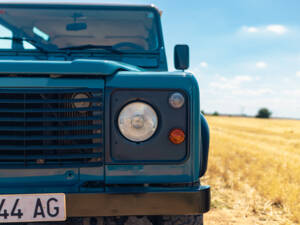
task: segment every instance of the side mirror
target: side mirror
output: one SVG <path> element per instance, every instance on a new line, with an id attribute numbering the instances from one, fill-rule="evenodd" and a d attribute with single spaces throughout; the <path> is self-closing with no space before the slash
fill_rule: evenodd
<path id="1" fill-rule="evenodd" d="M 184 70 L 188 68 L 189 66 L 189 46 L 184 44 L 180 45 L 176 45 L 174 49 L 174 65 L 177 70 Z"/>

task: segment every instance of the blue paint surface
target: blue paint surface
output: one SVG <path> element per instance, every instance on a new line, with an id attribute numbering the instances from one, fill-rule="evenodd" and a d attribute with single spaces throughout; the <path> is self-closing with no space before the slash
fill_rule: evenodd
<path id="1" fill-rule="evenodd" d="M 47 61 L 27 60 L 19 61 L 13 60 L 0 60 L 0 74 L 5 74 L 9 73 L 14 74 L 20 73 L 25 74 L 62 74 L 85 75 L 110 75 L 115 73 L 116 71 L 121 70 L 139 71 L 142 70 L 134 66 L 125 63 L 107 60 L 78 59 L 73 61 Z"/>

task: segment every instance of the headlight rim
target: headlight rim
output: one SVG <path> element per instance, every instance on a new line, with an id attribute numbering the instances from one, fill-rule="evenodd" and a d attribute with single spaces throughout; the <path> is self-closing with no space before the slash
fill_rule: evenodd
<path id="1" fill-rule="evenodd" d="M 161 124 L 160 119 L 160 114 L 156 107 L 154 105 L 147 101 L 140 99 L 135 99 L 127 102 L 117 111 L 116 116 L 115 122 L 118 132 L 123 138 L 129 142 L 137 144 L 143 143 L 149 141 L 155 137 L 159 132 Z M 121 113 L 122 112 L 124 108 L 133 103 L 142 103 L 148 105 L 154 112 L 156 116 L 156 120 L 157 122 L 155 130 L 152 134 L 152 135 L 145 139 L 140 141 L 132 140 L 125 136 L 122 132 L 119 126 L 119 120 Z"/>

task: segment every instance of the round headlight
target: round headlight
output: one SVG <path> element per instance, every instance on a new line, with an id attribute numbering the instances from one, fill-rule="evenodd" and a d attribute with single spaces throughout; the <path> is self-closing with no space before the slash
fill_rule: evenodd
<path id="1" fill-rule="evenodd" d="M 90 98 L 90 95 L 86 93 L 77 93 L 72 96 L 72 100 L 73 99 L 77 101 L 73 102 L 73 107 L 76 108 L 87 108 L 91 106 L 91 102 L 86 99 Z"/>
<path id="2" fill-rule="evenodd" d="M 145 103 L 141 102 L 135 102 L 127 105 L 122 109 L 119 115 L 118 120 L 118 124 L 121 134 L 129 140 L 136 142 L 144 141 L 152 137 L 156 130 L 158 125 L 158 118 L 156 113 L 154 109 L 149 105 Z"/>

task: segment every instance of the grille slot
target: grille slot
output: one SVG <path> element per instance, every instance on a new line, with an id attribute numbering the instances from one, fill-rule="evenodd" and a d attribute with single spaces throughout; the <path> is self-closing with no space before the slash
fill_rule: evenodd
<path id="1" fill-rule="evenodd" d="M 45 167 L 49 166 L 58 167 L 69 167 L 98 166 L 102 164 L 103 144 L 103 93 L 102 89 L 72 88 L 0 88 L 0 167 Z M 76 108 L 73 104 L 79 102 L 89 102 L 89 107 Z M 78 99 L 74 98 L 75 93 L 84 93 L 89 97 Z"/>

